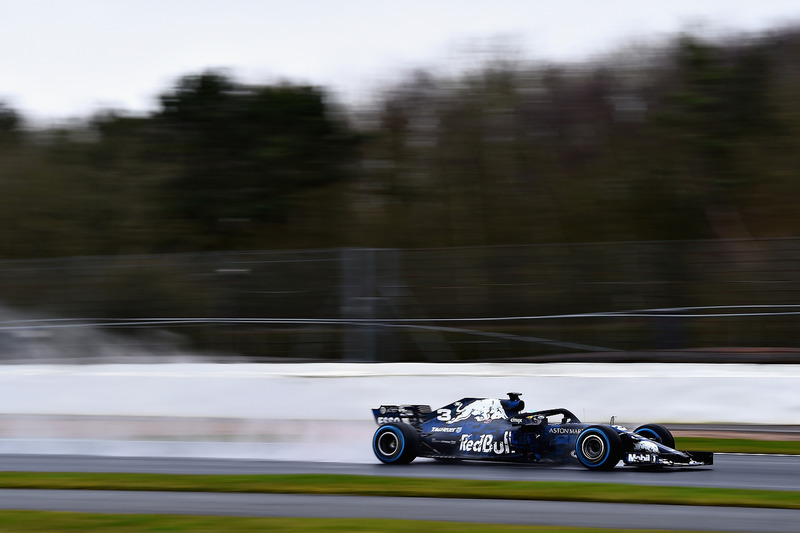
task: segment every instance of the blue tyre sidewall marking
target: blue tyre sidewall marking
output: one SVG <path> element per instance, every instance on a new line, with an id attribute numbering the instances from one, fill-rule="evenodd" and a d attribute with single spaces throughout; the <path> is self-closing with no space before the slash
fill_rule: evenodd
<path id="1" fill-rule="evenodd" d="M 382 430 L 390 431 L 396 435 L 401 446 L 399 452 L 392 458 L 387 458 L 380 453 L 377 446 L 378 435 L 384 433 L 380 430 L 376 432 L 373 438 L 373 450 L 376 456 L 383 461 L 389 463 L 396 461 L 402 456 L 405 448 L 405 438 L 401 430 L 394 426 L 386 426 Z"/>
<path id="2" fill-rule="evenodd" d="M 640 430 L 637 434 L 641 435 L 646 438 L 654 441 L 660 443 L 662 442 L 659 436 L 654 430 L 647 428 Z"/>
<path id="3" fill-rule="evenodd" d="M 611 445 L 608 437 L 604 432 L 597 429 L 588 429 L 580 436 L 582 437 L 589 434 L 597 434 L 602 437 L 606 445 L 606 449 L 603 458 L 599 462 L 593 463 L 585 461 L 581 452 L 580 451 L 580 447 L 582 440 L 580 437 L 576 442 L 576 453 L 580 461 L 585 465 L 592 468 L 600 467 L 607 462 L 611 452 Z"/>

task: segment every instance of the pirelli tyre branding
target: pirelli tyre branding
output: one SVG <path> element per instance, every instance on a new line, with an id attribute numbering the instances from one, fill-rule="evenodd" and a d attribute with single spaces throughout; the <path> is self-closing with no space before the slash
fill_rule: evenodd
<path id="1" fill-rule="evenodd" d="M 495 435 L 489 434 L 483 434 L 475 437 L 471 434 L 462 434 L 459 444 L 459 452 L 473 452 L 490 454 L 495 455 L 504 455 L 516 453 L 511 443 L 511 431 L 504 431 L 501 437 L 495 438 Z"/>

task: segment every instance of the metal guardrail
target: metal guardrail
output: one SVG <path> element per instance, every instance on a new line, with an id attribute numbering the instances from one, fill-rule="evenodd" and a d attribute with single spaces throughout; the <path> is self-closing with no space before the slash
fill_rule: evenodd
<path id="1" fill-rule="evenodd" d="M 800 239 L 566 244 L 425 249 L 340 249 L 74 258 L 0 262 L 0 361 L 63 357 L 91 359 L 116 354 L 215 354 L 220 358 L 242 356 L 258 359 L 396 361 L 532 360 L 567 353 L 600 358 L 609 353 L 723 348 L 792 348 L 800 345 Z"/>

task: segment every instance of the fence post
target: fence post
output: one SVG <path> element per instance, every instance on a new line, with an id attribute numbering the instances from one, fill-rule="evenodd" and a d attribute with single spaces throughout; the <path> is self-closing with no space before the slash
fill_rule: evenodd
<path id="1" fill-rule="evenodd" d="M 377 337 L 376 326 L 368 323 L 377 317 L 375 257 L 375 249 L 345 248 L 341 252 L 340 317 L 346 322 L 343 326 L 344 347 L 343 359 L 353 361 L 377 361 Z M 365 322 L 360 324 L 347 322 Z"/>

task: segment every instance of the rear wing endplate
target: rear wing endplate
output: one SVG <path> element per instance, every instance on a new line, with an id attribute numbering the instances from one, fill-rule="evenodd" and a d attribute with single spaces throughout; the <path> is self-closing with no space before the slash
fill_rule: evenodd
<path id="1" fill-rule="evenodd" d="M 429 417 L 431 413 L 431 407 L 428 405 L 382 405 L 376 409 L 372 409 L 373 415 L 377 424 L 380 425 L 387 423 L 397 423 L 401 422 L 415 426 Z"/>

